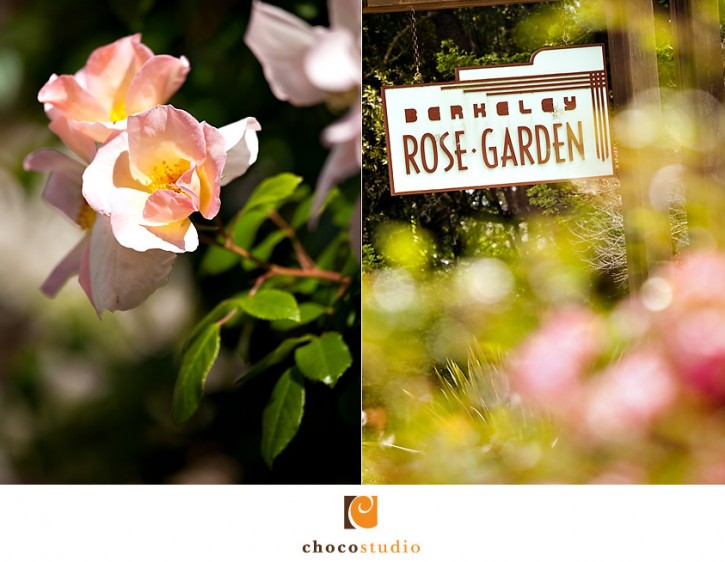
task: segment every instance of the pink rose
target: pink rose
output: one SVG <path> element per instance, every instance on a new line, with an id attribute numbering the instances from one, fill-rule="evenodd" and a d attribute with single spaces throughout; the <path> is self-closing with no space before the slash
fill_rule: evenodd
<path id="1" fill-rule="evenodd" d="M 24 162 L 24 169 L 50 173 L 43 196 L 52 205 L 61 211 L 85 231 L 85 235 L 51 273 L 42 286 L 43 292 L 53 298 L 70 277 L 78 275 L 80 284 L 92 304 L 99 314 L 104 310 L 127 310 L 136 307 L 157 289 L 167 283 L 176 255 L 172 253 L 156 250 L 141 253 L 123 247 L 113 237 L 108 218 L 95 213 L 84 200 L 81 193 L 82 176 L 85 165 L 57 151 L 50 149 L 41 149 L 27 156 Z"/>
<path id="2" fill-rule="evenodd" d="M 137 34 L 120 39 L 93 51 L 84 67 L 73 75 L 53 75 L 40 91 L 38 97 L 51 121 L 51 127 L 67 145 L 75 150 L 81 141 L 74 137 L 83 136 L 98 142 L 105 142 L 115 131 L 124 129 L 127 117 L 168 101 L 183 83 L 189 70 L 188 60 L 184 57 L 177 58 L 167 55 L 156 55 L 147 47 L 141 43 L 141 34 Z M 78 152 L 83 158 L 87 157 L 86 153 Z"/>
<path id="3" fill-rule="evenodd" d="M 83 175 L 83 195 L 95 212 L 109 218 L 113 234 L 122 246 L 141 252 L 158 249 L 177 253 L 196 250 L 199 236 L 188 217 L 197 210 L 206 219 L 214 218 L 220 207 L 220 187 L 245 172 L 257 157 L 257 132 L 261 128 L 255 119 L 248 118 L 219 129 L 198 121 L 188 113 L 170 106 L 157 106 L 145 112 L 127 117 L 127 131 L 120 133 L 101 147 Z"/>

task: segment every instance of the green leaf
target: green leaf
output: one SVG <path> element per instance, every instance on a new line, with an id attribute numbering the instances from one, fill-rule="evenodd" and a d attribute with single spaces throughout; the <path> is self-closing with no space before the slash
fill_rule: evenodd
<path id="1" fill-rule="evenodd" d="M 300 312 L 296 300 L 292 294 L 284 291 L 273 289 L 268 289 L 259 291 L 252 296 L 248 296 L 238 301 L 242 308 L 251 316 L 265 320 L 280 320 L 285 319 L 298 321 L 300 317 Z"/>
<path id="2" fill-rule="evenodd" d="M 252 249 L 251 253 L 263 260 L 269 260 L 274 249 L 279 243 L 287 238 L 287 236 L 283 231 L 277 230 L 270 233 L 262 242 Z M 242 260 L 245 270 L 251 270 L 259 266 L 258 264 L 250 260 Z"/>
<path id="3" fill-rule="evenodd" d="M 217 322 L 205 327 L 192 342 L 183 354 L 180 372 L 174 390 L 172 404 L 172 418 L 175 424 L 182 424 L 193 415 L 200 405 L 204 392 L 204 384 L 208 373 L 219 354 L 220 346 L 220 326 Z"/>
<path id="4" fill-rule="evenodd" d="M 303 416 L 305 399 L 305 392 L 303 380 L 296 369 L 290 368 L 280 378 L 273 389 L 270 399 L 263 413 L 261 451 L 266 464 L 271 468 L 274 460 L 286 447 L 298 431 Z"/>
<path id="5" fill-rule="evenodd" d="M 264 209 L 256 209 L 249 212 L 240 212 L 234 220 L 233 227 L 232 237 L 235 244 L 243 248 L 248 249 L 253 246 L 259 228 L 262 223 L 268 216 L 268 210 Z"/>
<path id="6" fill-rule="evenodd" d="M 200 272 L 205 275 L 214 275 L 222 273 L 234 267 L 239 261 L 239 257 L 229 251 L 217 246 L 210 246 L 205 253 L 200 266 Z"/>
<path id="7" fill-rule="evenodd" d="M 272 322 L 271 326 L 274 330 L 281 331 L 289 330 L 312 322 L 327 312 L 327 308 L 320 304 L 315 302 L 306 302 L 299 305 L 300 317 L 298 321 L 288 320 L 281 320 Z"/>
<path id="8" fill-rule="evenodd" d="M 314 337 L 310 335 L 306 335 L 295 338 L 289 338 L 285 340 L 276 348 L 246 371 L 237 382 L 242 382 L 263 372 L 275 365 L 281 362 L 296 348 L 303 343 L 311 341 Z"/>
<path id="9" fill-rule="evenodd" d="M 224 300 L 219 303 L 195 326 L 184 347 L 184 350 L 188 349 L 197 338 L 201 334 L 211 325 L 217 323 L 226 318 L 224 324 L 228 324 L 234 317 L 234 310 L 242 311 L 241 298 L 233 298 Z"/>
<path id="10" fill-rule="evenodd" d="M 301 182 L 302 178 L 288 173 L 283 173 L 265 180 L 255 189 L 244 207 L 243 211 L 247 212 L 258 207 L 264 207 L 268 210 L 277 206 L 284 200 L 291 195 L 296 188 Z"/>
<path id="11" fill-rule="evenodd" d="M 295 353 L 295 362 L 304 375 L 311 380 L 320 381 L 333 388 L 340 376 L 352 365 L 352 358 L 348 348 L 339 332 L 328 332 L 315 338 L 308 344 L 297 349 Z"/>

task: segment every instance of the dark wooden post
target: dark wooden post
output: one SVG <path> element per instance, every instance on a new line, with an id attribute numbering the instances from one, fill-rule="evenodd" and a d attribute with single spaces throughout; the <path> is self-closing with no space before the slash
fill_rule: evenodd
<path id="1" fill-rule="evenodd" d="M 673 28 L 674 44 L 679 81 L 679 86 L 689 89 L 695 89 L 707 92 L 722 102 L 725 97 L 723 82 L 723 63 L 721 47 L 718 0 L 670 0 L 670 11 Z"/>
<path id="2" fill-rule="evenodd" d="M 606 0 L 611 79 L 615 110 L 626 107 L 657 107 L 660 101 L 655 42 L 654 19 L 652 0 Z M 647 166 L 632 165 L 632 160 L 640 159 L 644 164 L 646 157 L 644 153 L 638 155 L 630 152 L 627 167 L 620 167 L 619 175 L 621 187 L 630 289 L 637 289 L 647 277 L 650 267 L 671 257 L 671 244 L 661 244 L 662 231 L 669 233 L 669 214 L 655 212 L 649 200 L 649 186 L 653 176 Z M 660 224 L 652 228 L 643 229 L 638 218 L 644 210 Z"/>
<path id="3" fill-rule="evenodd" d="M 714 210 L 712 204 L 713 191 L 722 192 L 722 183 L 714 172 L 721 167 L 721 155 L 719 150 L 714 150 L 712 141 L 721 136 L 719 115 L 725 95 L 723 80 L 723 64 L 721 46 L 718 0 L 669 0 L 678 76 L 678 87 L 684 92 L 695 90 L 709 94 L 710 98 L 701 95 L 695 96 L 692 92 L 684 94 L 678 109 L 681 114 L 689 116 L 696 134 L 695 149 L 683 150 L 683 161 L 695 175 L 697 182 L 687 181 L 684 187 L 687 199 L 688 221 L 690 242 L 697 244 L 697 232 L 711 232 L 713 227 L 717 227 L 722 219 Z"/>

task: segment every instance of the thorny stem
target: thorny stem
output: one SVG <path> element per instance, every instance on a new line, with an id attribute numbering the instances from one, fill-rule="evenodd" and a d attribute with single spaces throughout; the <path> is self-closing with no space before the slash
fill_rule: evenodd
<path id="1" fill-rule="evenodd" d="M 271 263 L 256 256 L 246 249 L 234 243 L 232 238 L 218 221 L 219 231 L 221 239 L 201 234 L 200 241 L 223 248 L 241 257 L 252 261 L 267 271 L 258 277 L 250 291 L 250 295 L 255 294 L 265 281 L 275 276 L 280 275 L 303 278 L 314 278 L 339 284 L 340 288 L 335 297 L 340 298 L 348 288 L 351 281 L 350 276 L 344 276 L 338 272 L 320 269 L 305 251 L 292 228 L 277 212 L 273 211 L 270 215 L 270 219 L 280 228 L 291 241 L 301 268 L 291 268 Z"/>
<path id="2" fill-rule="evenodd" d="M 302 246 L 293 229 L 276 210 L 273 210 L 269 213 L 269 217 L 291 241 L 298 260 L 303 269 L 313 269 L 316 267 L 314 262 L 310 257 Z"/>

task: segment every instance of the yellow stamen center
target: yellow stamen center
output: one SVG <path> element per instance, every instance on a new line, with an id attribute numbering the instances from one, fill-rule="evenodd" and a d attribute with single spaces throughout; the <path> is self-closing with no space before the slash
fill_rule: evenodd
<path id="1" fill-rule="evenodd" d="M 84 230 L 90 230 L 93 226 L 95 222 L 96 218 L 96 213 L 84 200 L 84 202 L 76 217 L 75 222 Z"/>

